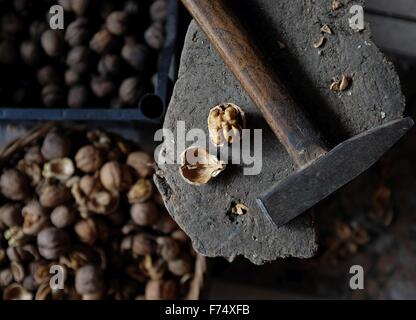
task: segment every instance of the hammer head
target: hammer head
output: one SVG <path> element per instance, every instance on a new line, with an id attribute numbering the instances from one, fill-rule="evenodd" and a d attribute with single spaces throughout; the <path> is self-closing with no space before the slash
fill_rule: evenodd
<path id="1" fill-rule="evenodd" d="M 306 167 L 292 174 L 275 185 L 265 194 L 257 198 L 257 203 L 264 214 L 279 227 L 284 225 L 334 192 L 358 176 L 370 167 L 404 135 L 415 124 L 411 118 L 397 120 L 367 131 L 342 143 L 329 152 Z"/>

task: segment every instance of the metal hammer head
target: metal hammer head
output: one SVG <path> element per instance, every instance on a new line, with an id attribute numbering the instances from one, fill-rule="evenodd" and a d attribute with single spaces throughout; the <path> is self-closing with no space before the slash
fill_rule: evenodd
<path id="1" fill-rule="evenodd" d="M 306 167 L 292 174 L 275 185 L 265 194 L 257 198 L 257 202 L 263 213 L 279 227 L 282 226 L 307 210 L 358 176 L 370 167 L 404 135 L 415 124 L 411 118 L 406 118 L 391 122 L 365 132 L 342 143 L 329 152 Z"/>

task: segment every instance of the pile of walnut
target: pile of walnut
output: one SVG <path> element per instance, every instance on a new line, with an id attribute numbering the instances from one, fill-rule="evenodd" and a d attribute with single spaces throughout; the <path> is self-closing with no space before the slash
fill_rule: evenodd
<path id="1" fill-rule="evenodd" d="M 97 130 L 87 132 L 66 130 L 64 135 L 57 129 L 52 129 L 43 140 L 34 142 L 20 154 L 16 154 L 2 170 L 0 180 L 0 295 L 5 299 L 169 299 L 183 298 L 187 294 L 193 275 L 196 256 L 187 237 L 165 211 L 162 201 L 151 180 L 153 172 L 153 158 L 122 139 Z M 50 283 L 50 268 L 55 265 L 63 266 L 65 273 L 64 290 L 51 289 Z"/>
<path id="2" fill-rule="evenodd" d="M 0 66 L 8 71 L 1 73 L 0 84 L 0 101 L 6 105 L 42 105 L 46 107 L 61 107 L 66 106 L 73 108 L 109 106 L 113 108 L 133 107 L 145 93 L 152 92 L 152 85 L 156 80 L 158 53 L 165 43 L 165 22 L 168 12 L 166 0 L 41 0 L 34 1 L 19 0 L 0 1 Z M 64 10 L 64 29 L 50 29 L 50 22 L 57 22 L 48 14 L 53 5 L 61 5 Z"/>

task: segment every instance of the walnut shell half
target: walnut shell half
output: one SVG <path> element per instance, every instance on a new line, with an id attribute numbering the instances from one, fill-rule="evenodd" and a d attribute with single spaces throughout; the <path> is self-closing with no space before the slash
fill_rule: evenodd
<path id="1" fill-rule="evenodd" d="M 183 152 L 181 156 L 181 160 L 180 173 L 184 180 L 190 184 L 194 185 L 199 186 L 209 183 L 212 179 L 219 175 L 221 172 L 225 170 L 226 166 L 222 161 L 220 161 L 214 156 L 210 154 L 205 150 L 197 147 L 190 147 Z"/>
<path id="2" fill-rule="evenodd" d="M 230 103 L 225 103 L 216 106 L 210 110 L 208 118 L 208 126 L 210 138 L 214 145 L 218 146 L 222 146 L 227 143 L 227 144 L 231 144 L 241 139 L 242 130 L 246 127 L 246 120 L 244 111 L 238 106 L 234 104 Z"/>

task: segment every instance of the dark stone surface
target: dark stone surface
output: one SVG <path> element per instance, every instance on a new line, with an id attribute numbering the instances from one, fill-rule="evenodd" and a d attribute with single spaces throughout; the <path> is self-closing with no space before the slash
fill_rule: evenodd
<path id="1" fill-rule="evenodd" d="M 170 213 L 191 238 L 197 251 L 208 256 L 222 256 L 231 260 L 240 254 L 258 264 L 281 257 L 294 257 L 307 258 L 313 256 L 317 249 L 317 242 L 313 221 L 310 215 L 305 214 L 284 227 L 277 229 L 258 211 L 254 200 L 257 195 L 270 187 L 272 183 L 286 177 L 295 170 L 295 166 L 265 123 L 254 105 L 196 25 L 192 23 L 189 28 L 182 57 L 180 73 L 164 126 L 176 132 L 177 121 L 186 121 L 186 129 L 199 128 L 206 130 L 206 121 L 210 108 L 222 102 L 233 102 L 242 107 L 248 115 L 248 129 L 263 129 L 263 170 L 259 176 L 243 176 L 242 166 L 229 166 L 225 172 L 207 186 L 196 187 L 186 184 L 179 175 L 178 165 L 161 165 L 160 172 L 163 177 L 157 181 Z M 355 33 L 348 25 L 348 8 L 358 1 L 344 1 L 344 7 L 336 12 L 330 10 L 331 0 L 301 1 L 254 0 L 245 2 L 233 0 L 232 3 L 255 37 L 270 54 L 271 60 L 288 85 L 316 123 L 332 146 L 365 130 L 401 117 L 404 109 L 404 101 L 394 69 L 371 41 L 368 25 L 363 33 Z M 350 75 L 353 80 L 349 90 L 338 94 L 329 90 L 332 79 L 343 74 Z M 250 208 L 249 214 L 232 220 L 226 214 L 233 201 L 241 201 Z M 320 29 L 325 23 L 329 23 L 335 35 L 325 35 L 327 42 L 321 49 L 315 49 L 312 44 L 321 36 Z M 279 49 L 279 41 L 287 46 L 283 49 Z"/>

